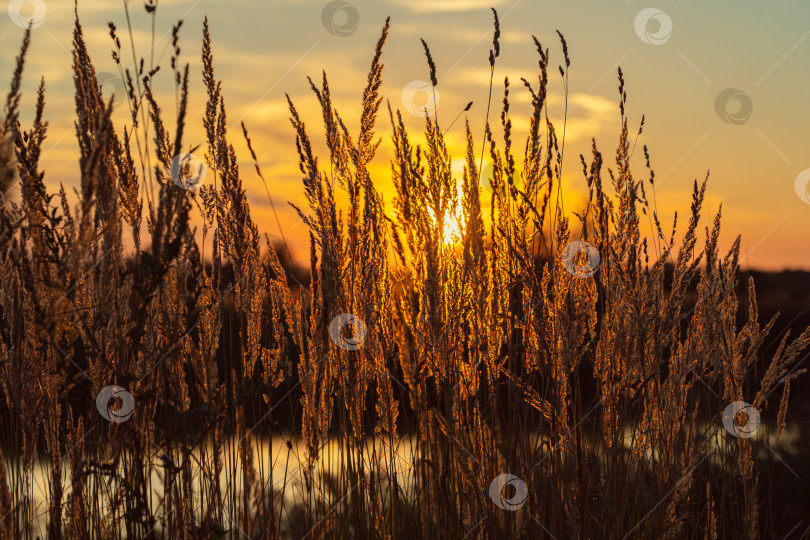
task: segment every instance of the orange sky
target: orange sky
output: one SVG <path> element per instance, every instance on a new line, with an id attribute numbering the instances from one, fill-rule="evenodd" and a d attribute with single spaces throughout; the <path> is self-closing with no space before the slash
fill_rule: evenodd
<path id="1" fill-rule="evenodd" d="M 423 106 L 426 95 L 416 90 L 428 76 L 419 37 L 428 41 L 437 65 L 439 120 L 445 128 L 470 100 L 476 102 L 468 116 L 479 145 L 483 127 L 489 78 L 488 54 L 492 37 L 491 4 L 502 16 L 501 55 L 496 66 L 493 121 L 498 117 L 504 75 L 512 80 L 512 116 L 518 141 L 526 134 L 527 93 L 521 91 L 520 77 L 536 79 L 537 58 L 531 40 L 532 33 L 552 50 L 552 67 L 562 61 L 555 28 L 566 34 L 572 58 L 564 176 L 568 210 L 577 210 L 586 193 L 577 155 L 588 152 L 593 136 L 611 166 L 619 128 L 615 67 L 624 69 L 632 130 L 646 114 L 646 127 L 634 159 L 637 178 L 646 176 L 640 146 L 649 145 L 657 179 L 656 199 L 663 222 L 671 224 L 672 212 L 688 213 L 692 181 L 711 171 L 706 219 L 723 203 L 725 246 L 741 232 L 743 265 L 769 269 L 810 267 L 810 252 L 805 251 L 810 212 L 802 171 L 810 168 L 806 134 L 810 121 L 810 77 L 806 76 L 810 58 L 810 4 L 798 0 L 763 3 L 670 1 L 651 6 L 634 0 L 599 2 L 564 1 L 390 0 L 378 2 L 159 0 L 155 30 L 155 61 L 165 65 L 155 87 L 167 119 L 175 115 L 175 99 L 169 66 L 171 25 L 182 16 L 185 21 L 181 34 L 182 60 L 191 64 L 192 97 L 185 144 L 204 143 L 201 121 L 205 96 L 201 79 L 200 41 L 203 16 L 208 15 L 212 29 L 217 77 L 222 78 L 234 145 L 244 160 L 240 165 L 256 221 L 268 234 L 279 235 L 265 192 L 253 170 L 238 126 L 241 119 L 247 124 L 281 218 L 283 231 L 298 256 L 306 253 L 306 229 L 285 201 L 304 202 L 284 93 L 289 93 L 319 141 L 320 114 L 305 78 L 326 69 L 337 105 L 352 130 L 357 131 L 360 99 L 373 48 L 386 15 L 392 16 L 392 30 L 385 52 L 384 97 L 403 111 L 411 128 L 418 131 L 424 120 L 405 111 Z M 21 8 L 23 17 L 39 16 L 25 73 L 22 122 L 29 122 L 40 75 L 47 83 L 46 117 L 50 124 L 44 159 L 47 186 L 77 186 L 70 47 L 73 2 L 28 0 Z M 123 3 L 106 0 L 79 0 L 79 12 L 98 73 L 109 73 L 104 90 L 122 89 L 111 55 L 107 21 L 126 29 Z M 0 16 L 0 62 L 7 86 L 23 31 L 18 25 L 21 1 L 11 2 L 8 17 Z M 140 2 L 130 2 L 136 53 L 150 57 L 151 21 Z M 372 171 L 386 179 L 391 150 L 387 113 L 380 117 L 376 131 L 385 138 Z M 561 120 L 564 104 L 560 78 L 554 69 L 548 113 L 553 121 Z M 463 158 L 463 117 L 447 132 L 450 151 Z M 129 120 L 121 107 L 120 126 Z M 128 34 L 119 32 L 128 48 Z"/>

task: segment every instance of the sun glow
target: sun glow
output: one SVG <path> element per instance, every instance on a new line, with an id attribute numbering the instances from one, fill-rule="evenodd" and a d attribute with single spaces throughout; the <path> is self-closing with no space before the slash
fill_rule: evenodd
<path id="1" fill-rule="evenodd" d="M 461 241 L 461 233 L 460 214 L 455 215 L 448 211 L 445 215 L 444 223 L 443 240 L 445 244 L 452 245 Z"/>
<path id="2" fill-rule="evenodd" d="M 447 210 L 441 223 L 437 220 L 435 218 L 432 211 L 430 211 L 431 216 L 434 217 L 434 221 L 437 231 L 442 229 L 442 242 L 447 245 L 451 246 L 460 242 L 462 234 L 461 219 L 461 209 L 456 207 L 455 212 Z"/>

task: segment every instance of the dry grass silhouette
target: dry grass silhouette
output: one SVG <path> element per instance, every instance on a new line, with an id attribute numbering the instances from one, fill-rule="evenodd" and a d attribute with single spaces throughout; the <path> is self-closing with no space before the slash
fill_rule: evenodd
<path id="1" fill-rule="evenodd" d="M 607 168 L 594 140 L 592 156 L 580 160 L 590 197 L 577 225 L 565 217 L 560 197 L 566 124 L 555 127 L 546 116 L 551 54 L 534 38 L 539 64 L 538 79 L 504 84 L 500 121 L 487 125 L 481 141 L 466 127 L 466 164 L 459 184 L 436 112 L 425 116 L 425 144 L 415 145 L 400 113 L 382 100 L 382 50 L 390 28 L 386 20 L 365 84 L 359 133 L 350 133 L 333 103 L 326 75 L 310 83 L 321 110 L 328 155 L 318 157 L 295 103 L 288 101 L 308 208 L 297 209 L 311 234 L 310 282 L 291 285 L 284 256 L 253 221 L 229 132 L 222 84 L 216 79 L 207 20 L 203 38 L 203 76 L 208 98 L 204 113 L 206 181 L 198 191 L 183 189 L 172 180 L 183 145 L 190 72 L 179 64 L 178 25 L 174 28 L 171 67 L 178 94 L 177 120 L 168 122 L 151 89 L 158 67 L 136 58 L 128 69 L 117 29 L 110 24 L 115 59 L 128 88 L 129 126 L 113 125 L 111 96 L 102 96 L 77 16 L 73 40 L 73 68 L 81 182 L 74 205 L 63 188 L 50 192 L 39 162 L 46 133 L 44 80 L 30 129 L 19 126 L 20 83 L 31 31 L 27 31 L 4 110 L 1 140 L 11 143 L 21 196 L 19 205 L 4 199 L 0 216 L 0 538 L 322 538 L 759 538 L 773 528 L 759 490 L 757 439 L 730 437 L 719 417 L 729 402 L 749 401 L 784 427 L 794 360 L 810 342 L 810 331 L 782 344 L 752 384 L 751 375 L 772 322 L 760 327 L 752 280 L 747 323 L 736 325 L 739 239 L 725 256 L 718 253 L 720 213 L 698 239 L 706 182 L 695 184 L 685 231 L 667 234 L 649 197 L 656 183 L 645 146 L 646 178 L 634 178 L 629 165 L 640 132 L 630 132 L 622 71 L 618 71 L 621 130 L 614 166 Z M 392 125 L 394 208 L 387 208 L 369 167 L 381 142 L 374 130 L 381 112 Z M 513 512 L 494 505 L 489 483 L 504 472 L 516 475 L 529 487 L 525 503 Z M 94 407 L 97 394 L 115 384 L 133 396 L 132 416 L 123 422 L 109 422 Z M 515 91 L 531 93 L 527 141 L 513 140 L 510 95 Z M 597 272 L 585 277 L 583 254 L 565 250 L 574 240 L 592 245 L 601 257 Z M 445 241 L 446 215 L 460 207 L 459 247 Z M 563 91 L 568 94 L 569 51 L 561 34 Z M 489 64 L 495 81 L 499 31 L 498 17 Z M 423 41 L 432 85 L 440 84 L 428 45 Z M 482 145 L 493 172 L 482 179 Z M 125 401 L 114 399 L 110 411 L 125 414 Z M 241 126 L 263 182 L 248 130 Z M 203 241 L 196 240 L 192 223 L 201 223 Z M 123 246 L 129 238 L 135 248 L 130 258 Z"/>

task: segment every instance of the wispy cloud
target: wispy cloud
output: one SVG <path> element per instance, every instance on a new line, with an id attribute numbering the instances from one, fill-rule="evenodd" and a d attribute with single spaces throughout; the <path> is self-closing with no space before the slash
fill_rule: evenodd
<path id="1" fill-rule="evenodd" d="M 486 10 L 490 7 L 496 7 L 506 4 L 501 0 L 395 0 L 391 3 L 416 13 L 457 12 L 467 11 Z"/>

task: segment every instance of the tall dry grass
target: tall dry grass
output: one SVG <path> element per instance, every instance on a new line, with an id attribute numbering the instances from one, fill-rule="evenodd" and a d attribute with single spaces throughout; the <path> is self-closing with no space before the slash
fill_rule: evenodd
<path id="1" fill-rule="evenodd" d="M 477 135 L 466 125 L 466 164 L 459 183 L 437 113 L 424 118 L 424 144 L 416 144 L 399 111 L 384 103 L 382 50 L 390 28 L 386 20 L 372 60 L 361 104 L 360 131 L 352 134 L 333 103 L 326 75 L 310 84 L 321 111 L 328 155 L 319 157 L 296 104 L 287 98 L 308 208 L 296 209 L 311 232 L 309 285 L 292 283 L 288 263 L 252 218 L 228 123 L 206 20 L 203 41 L 207 183 L 195 193 L 172 182 L 187 120 L 189 68 L 180 65 L 179 24 L 173 28 L 172 76 L 177 88 L 176 121 L 168 122 L 151 88 L 159 67 L 133 54 L 130 68 L 115 25 L 110 25 L 115 60 L 128 87 L 129 124 L 114 125 L 111 96 L 102 95 L 77 14 L 73 40 L 73 69 L 81 183 L 74 203 L 56 178 L 47 182 L 39 161 L 47 130 L 44 80 L 38 94 L 32 127 L 19 125 L 20 83 L 31 32 L 26 32 L 6 103 L 0 140 L 11 141 L 21 196 L 19 205 L 4 198 L 0 215 L 0 419 L 0 538 L 304 538 L 317 537 L 410 538 L 756 538 L 770 535 L 774 527 L 761 493 L 757 439 L 734 438 L 718 427 L 726 404 L 743 400 L 777 416 L 777 430 L 783 430 L 794 362 L 810 341 L 810 331 L 781 344 L 772 358 L 761 359 L 760 349 L 774 321 L 759 325 L 753 281 L 745 325 L 736 325 L 739 238 L 726 255 L 719 254 L 720 212 L 698 240 L 706 183 L 695 183 L 685 231 L 667 234 L 649 197 L 656 183 L 645 146 L 647 170 L 640 180 L 631 174 L 630 160 L 642 129 L 631 133 L 621 70 L 619 76 L 620 136 L 614 166 L 608 167 L 594 140 L 591 157 L 579 156 L 589 191 L 587 207 L 573 224 L 561 205 L 566 123 L 555 128 L 546 115 L 550 78 L 558 70 L 567 97 L 570 62 L 564 37 L 559 71 L 537 38 L 538 77 L 517 87 L 505 79 L 499 119 Z M 381 112 L 392 125 L 394 204 L 388 209 L 370 165 L 381 142 L 374 130 Z M 526 503 L 515 512 L 498 508 L 490 495 L 490 482 L 502 473 L 513 473 L 529 487 Z M 124 388 L 133 396 L 134 412 L 126 422 L 109 422 L 95 408 L 96 395 L 111 384 Z M 516 90 L 532 96 L 527 141 L 513 139 L 510 96 Z M 601 259 L 597 272 L 587 278 L 567 270 L 585 262 L 565 249 L 574 240 L 592 243 Z M 446 215 L 460 207 L 460 248 L 445 241 Z M 495 82 L 500 30 L 497 22 L 489 64 Z M 440 84 L 428 45 L 423 41 L 432 85 Z M 753 381 L 750 371 L 765 360 L 768 371 Z M 491 178 L 481 177 L 484 156 L 493 162 Z M 246 127 L 242 132 L 264 183 Z M 344 313 L 357 319 L 334 332 Z M 780 403 L 770 397 L 782 384 Z"/>

